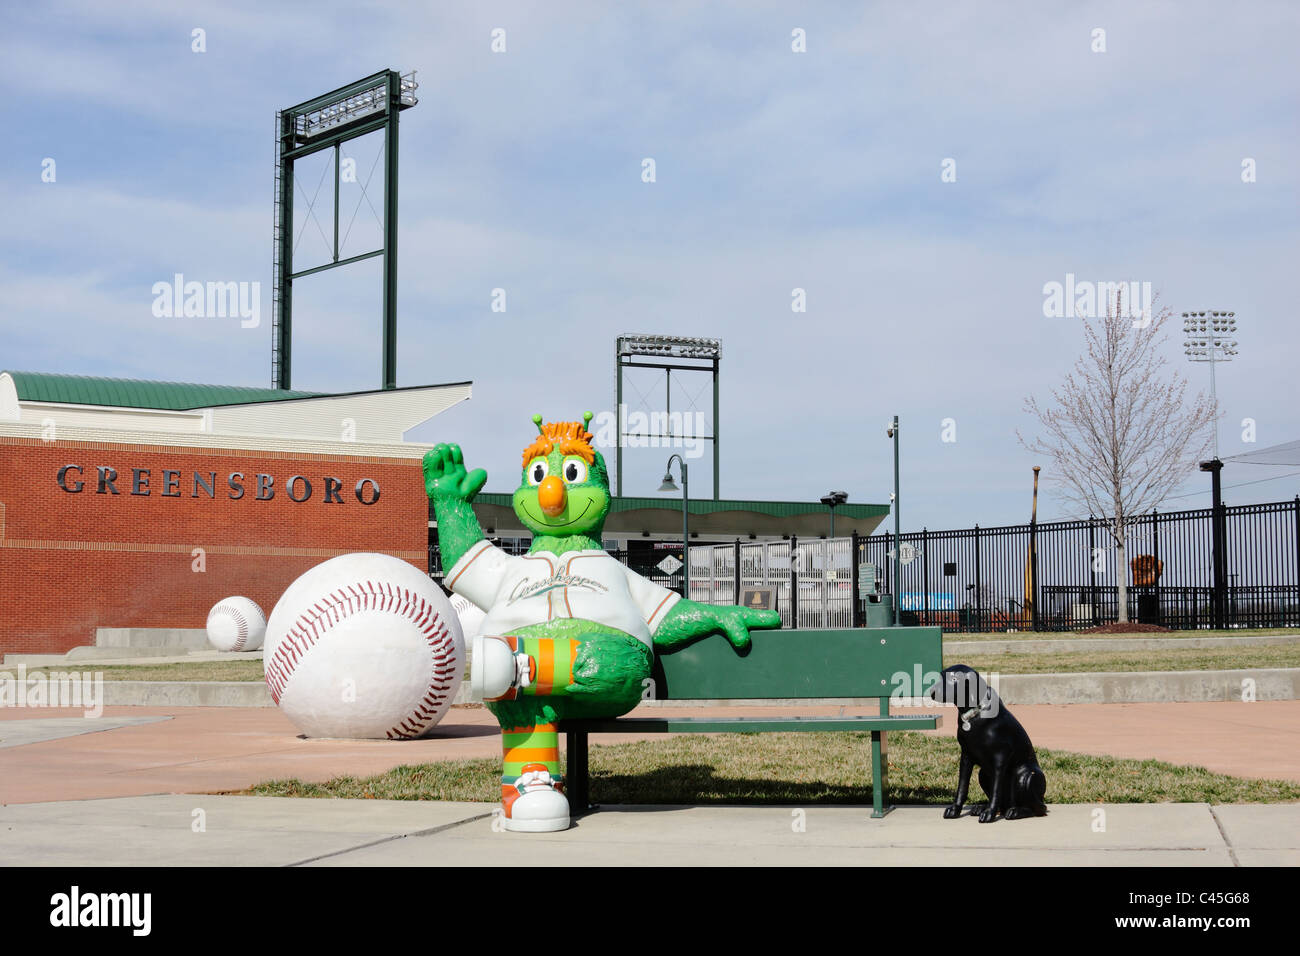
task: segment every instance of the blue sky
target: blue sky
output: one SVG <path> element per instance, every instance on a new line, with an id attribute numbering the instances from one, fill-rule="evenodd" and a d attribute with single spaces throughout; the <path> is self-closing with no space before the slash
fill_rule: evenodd
<path id="1" fill-rule="evenodd" d="M 1291 4 L 619 4 L 433 4 L 188 4 L 52 4 L 9 10 L 0 55 L 6 149 L 1 150 L 0 368 L 259 385 L 269 383 L 273 125 L 275 111 L 385 67 L 418 71 L 420 104 L 401 116 L 399 385 L 473 379 L 476 398 L 409 436 L 418 441 L 458 440 L 495 490 L 509 490 L 534 410 L 556 419 L 613 406 L 613 338 L 624 331 L 709 336 L 722 339 L 722 495 L 739 498 L 815 499 L 834 487 L 858 502 L 886 502 L 893 477 L 887 418 L 902 416 L 905 529 L 1025 521 L 1034 459 L 1015 439 L 1026 395 L 1046 396 L 1083 343 L 1076 321 L 1043 317 L 1043 284 L 1066 278 L 1149 281 L 1173 311 L 1220 308 L 1237 312 L 1242 355 L 1219 373 L 1223 456 L 1299 438 L 1293 276 L 1300 246 L 1297 195 L 1300 12 Z M 375 262 L 300 282 L 295 293 L 295 387 L 350 391 L 379 384 L 379 271 Z M 151 286 L 178 272 L 193 280 L 261 282 L 262 325 L 245 330 L 232 318 L 155 318 Z M 627 455 L 627 492 L 654 493 L 666 454 L 648 450 Z M 1300 475 L 1228 490 L 1230 503 L 1288 498 L 1300 491 Z M 1176 329 L 1166 348 L 1171 370 L 1207 389 L 1206 367 L 1185 363 Z M 1297 471 L 1228 466 L 1225 486 Z M 1192 475 L 1175 507 L 1207 504 L 1204 475 Z M 1067 514 L 1045 471 L 1039 517 Z M 362 206 L 350 252 L 377 228 Z M 376 147 L 359 141 L 354 148 L 363 179 Z M 1255 418 L 1257 445 L 1242 444 L 1240 421 Z M 791 313 L 791 289 L 806 289 L 807 313 Z M 492 29 L 506 30 L 506 53 L 491 52 Z M 507 312 L 492 312 L 492 289 L 506 289 Z M 692 470 L 693 487 L 708 487 L 708 462 Z M 1242 159 L 1255 160 L 1258 181 L 1242 183 Z M 956 160 L 957 182 L 940 181 L 944 159 Z M 793 29 L 806 31 L 807 53 L 791 51 Z M 643 158 L 655 159 L 656 182 L 641 182 Z M 192 52 L 192 29 L 205 30 L 206 53 Z M 945 418 L 956 420 L 956 442 L 940 440 Z M 41 181 L 43 159 L 56 160 L 56 181 Z M 1092 52 L 1094 29 L 1105 29 L 1106 52 Z"/>

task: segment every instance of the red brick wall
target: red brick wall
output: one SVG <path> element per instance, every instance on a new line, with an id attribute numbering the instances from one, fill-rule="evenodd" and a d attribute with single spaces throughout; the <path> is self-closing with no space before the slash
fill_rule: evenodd
<path id="1" fill-rule="evenodd" d="M 241 594 L 257 602 L 268 616 L 284 589 L 305 570 L 337 554 L 367 550 L 395 555 L 427 571 L 427 507 L 418 460 L 151 445 L 56 441 L 0 437 L 0 653 L 62 653 L 75 646 L 93 644 L 95 627 L 203 627 L 210 608 L 221 598 Z M 288 500 L 285 483 L 299 473 L 312 482 L 311 498 L 300 503 Z M 358 502 L 353 489 L 361 478 L 372 478 L 380 488 L 379 500 L 367 506 Z M 118 495 L 97 492 L 98 465 L 116 469 Z M 133 495 L 132 468 L 148 469 L 148 496 Z M 255 500 L 258 473 L 272 475 L 274 498 Z M 164 496 L 164 468 L 180 472 L 176 497 Z M 325 477 L 341 480 L 340 502 L 325 503 Z M 64 491 L 56 481 L 61 466 L 80 465 L 66 477 L 69 489 L 84 481 L 81 492 Z M 226 476 L 243 472 L 244 497 L 234 501 Z M 216 472 L 215 497 L 193 484 L 195 471 L 207 479 Z M 204 571 L 195 571 L 194 549 L 203 549 Z M 299 481 L 293 489 L 300 498 L 305 490 Z"/>

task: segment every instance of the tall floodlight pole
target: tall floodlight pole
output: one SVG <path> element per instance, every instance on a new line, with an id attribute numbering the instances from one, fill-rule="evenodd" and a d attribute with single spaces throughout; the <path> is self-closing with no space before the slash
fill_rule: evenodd
<path id="1" fill-rule="evenodd" d="M 1186 338 L 1185 354 L 1192 362 L 1209 362 L 1210 368 L 1212 405 L 1215 411 L 1214 434 L 1214 459 L 1219 459 L 1218 429 L 1218 412 L 1215 369 L 1216 362 L 1226 362 L 1236 355 L 1238 342 L 1232 336 L 1236 334 L 1235 312 L 1207 311 L 1182 313 Z"/>
<path id="2" fill-rule="evenodd" d="M 381 389 L 396 388 L 398 153 L 398 113 L 417 105 L 415 72 L 385 70 L 277 113 L 273 249 L 272 387 L 289 390 L 292 379 L 293 283 L 319 273 L 382 256 Z M 378 248 L 352 253 L 344 248 L 351 232 L 350 225 L 340 238 L 339 219 L 342 145 L 349 141 L 373 133 L 384 134 L 382 245 Z M 309 198 L 300 184 L 295 185 L 295 162 L 325 150 L 332 150 L 333 190 L 332 238 L 315 214 L 315 195 Z M 306 220 L 313 220 L 322 239 L 331 247 L 325 262 L 295 264 L 295 192 L 306 201 Z M 369 177 L 359 184 L 362 201 L 369 203 Z"/>
<path id="3" fill-rule="evenodd" d="M 887 430 L 887 436 L 893 438 L 894 462 L 894 491 L 892 495 L 892 503 L 895 521 L 893 566 L 894 627 L 901 626 L 901 560 L 899 500 L 899 420 L 896 414 Z"/>
<path id="4" fill-rule="evenodd" d="M 671 475 L 671 466 L 674 460 L 679 463 L 682 477 L 683 527 L 683 597 L 689 599 L 690 566 L 689 561 L 689 532 L 688 489 L 687 464 L 681 455 L 673 454 L 668 461 L 662 484 L 658 490 L 667 493 L 676 492 L 678 489 Z"/>

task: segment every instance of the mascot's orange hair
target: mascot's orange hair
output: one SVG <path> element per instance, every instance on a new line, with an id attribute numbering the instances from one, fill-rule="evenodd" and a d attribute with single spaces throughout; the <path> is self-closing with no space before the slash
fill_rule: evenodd
<path id="1" fill-rule="evenodd" d="M 585 429 L 593 416 L 591 412 L 586 412 L 582 423 L 574 422 L 555 422 L 543 424 L 541 415 L 534 415 L 533 420 L 539 432 L 539 437 L 523 451 L 522 464 L 525 468 L 533 458 L 548 456 L 558 444 L 561 454 L 579 456 L 590 465 L 594 460 L 594 450 L 590 443 L 594 436 Z"/>

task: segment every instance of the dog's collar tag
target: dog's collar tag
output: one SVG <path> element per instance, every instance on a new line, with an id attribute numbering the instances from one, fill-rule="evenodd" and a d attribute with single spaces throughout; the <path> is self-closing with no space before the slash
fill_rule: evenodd
<path id="1" fill-rule="evenodd" d="M 968 709 L 960 714 L 960 718 L 962 721 L 962 729 L 968 732 L 971 728 L 971 718 L 980 712 L 980 708 L 977 707 Z"/>

